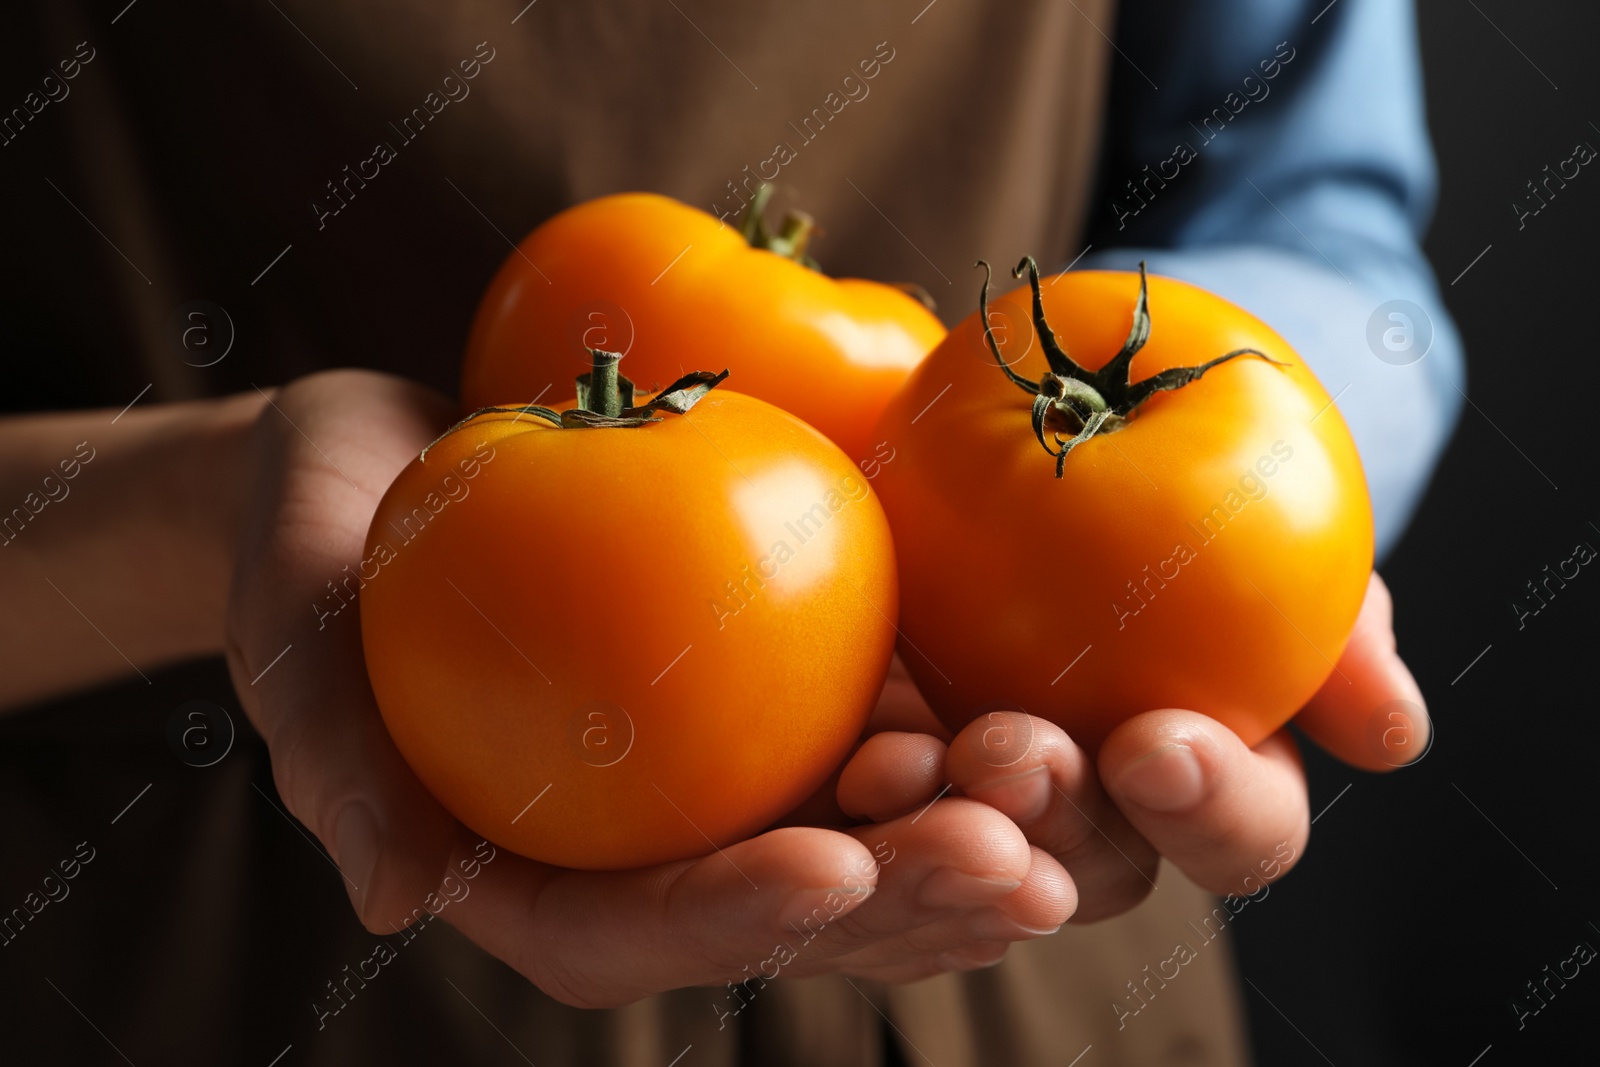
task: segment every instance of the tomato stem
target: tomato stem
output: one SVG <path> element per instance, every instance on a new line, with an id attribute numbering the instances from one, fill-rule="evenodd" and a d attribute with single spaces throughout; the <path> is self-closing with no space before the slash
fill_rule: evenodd
<path id="1" fill-rule="evenodd" d="M 777 233 L 772 233 L 765 220 L 765 210 L 776 188 L 769 183 L 763 183 L 758 186 L 739 221 L 740 232 L 752 248 L 766 250 L 814 270 L 820 270 L 820 266 L 807 252 L 809 241 L 816 229 L 815 220 L 807 213 L 796 210 L 787 211 Z"/>
<path id="2" fill-rule="evenodd" d="M 643 405 L 634 406 L 634 384 L 616 369 L 622 354 L 590 349 L 591 371 L 577 378 L 578 408 L 560 411 L 532 404 L 514 407 L 487 407 L 476 410 L 454 424 L 422 450 L 418 460 L 425 461 L 428 451 L 455 431 L 483 415 L 497 413 L 535 416 L 560 429 L 634 428 L 661 421 L 658 412 L 685 414 L 701 399 L 730 375 L 728 369 L 718 373 L 706 371 L 690 372 L 672 383 Z"/>
<path id="3" fill-rule="evenodd" d="M 618 418 L 623 409 L 633 406 L 634 383 L 620 374 L 618 366 L 623 354 L 594 349 L 588 349 L 591 359 L 591 370 L 576 379 L 578 408 L 610 418 Z"/>
<path id="4" fill-rule="evenodd" d="M 1158 392 L 1176 390 L 1194 382 L 1214 367 L 1244 355 L 1252 355 L 1280 367 L 1287 366 L 1252 348 L 1237 349 L 1202 364 L 1168 369 L 1134 383 L 1131 379 L 1131 362 L 1152 334 L 1145 261 L 1139 264 L 1140 286 L 1129 334 L 1118 354 L 1097 371 L 1088 371 L 1067 354 L 1045 317 L 1037 263 L 1028 255 L 1011 273 L 1019 279 L 1026 270 L 1031 287 L 1034 326 L 1050 368 L 1036 384 L 1016 372 L 1003 358 L 993 332 L 988 309 L 988 289 L 993 273 L 987 261 L 977 261 L 986 273 L 978 301 L 985 341 L 999 366 L 1011 382 L 1034 397 L 1031 425 L 1043 449 L 1056 459 L 1056 477 L 1063 478 L 1066 455 L 1098 433 L 1113 433 L 1123 428 L 1136 410 Z"/>
<path id="5" fill-rule="evenodd" d="M 904 293 L 915 300 L 930 312 L 937 313 L 938 308 L 936 300 L 926 288 L 916 283 L 908 282 L 890 282 L 885 284 Z"/>

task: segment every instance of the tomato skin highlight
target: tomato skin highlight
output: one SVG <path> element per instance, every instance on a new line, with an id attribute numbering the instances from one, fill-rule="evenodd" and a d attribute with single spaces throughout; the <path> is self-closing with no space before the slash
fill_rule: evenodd
<path id="1" fill-rule="evenodd" d="M 808 797 L 846 756 L 877 700 L 893 650 L 897 589 L 892 540 L 883 511 L 861 472 L 821 434 L 760 400 L 718 389 L 685 414 L 633 429 L 559 429 L 532 416 L 482 415 L 447 436 L 401 473 L 383 498 L 369 532 L 361 615 L 368 672 L 386 725 L 409 766 L 454 816 L 494 843 L 543 862 L 585 869 L 630 868 L 698 856 L 758 832 Z"/>
<path id="2" fill-rule="evenodd" d="M 1152 335 L 1131 365 L 1133 381 L 1248 346 L 1287 366 L 1251 357 L 1234 359 L 1179 390 L 1155 394 L 1119 431 L 1092 437 L 1066 456 L 1062 480 L 1030 428 L 1030 399 L 1006 378 L 985 346 L 978 314 L 957 325 L 891 402 L 875 435 L 897 448 L 897 459 L 875 483 L 895 531 L 901 583 L 902 654 L 919 688 L 952 730 L 1000 706 L 1019 708 L 1057 723 L 1094 748 L 1121 722 L 1144 711 L 1179 707 L 1213 716 L 1253 746 L 1284 725 L 1332 673 L 1360 610 L 1373 562 L 1373 523 L 1365 479 L 1353 440 L 1330 396 L 1285 340 L 1241 308 L 1185 282 L 1150 277 Z M 1045 315 L 1067 352 L 1089 370 L 1099 369 L 1120 349 L 1128 333 L 1138 274 L 1081 270 L 1044 281 Z M 1032 321 L 1027 288 L 991 300 L 990 315 L 1006 362 L 1031 381 L 1048 369 Z"/>
<path id="3" fill-rule="evenodd" d="M 538 226 L 504 262 L 481 302 L 469 336 L 461 386 L 463 411 L 529 401 L 556 382 L 555 394 L 589 365 L 585 346 L 627 352 L 620 369 L 643 390 L 662 387 L 697 366 L 733 367 L 739 391 L 776 404 L 822 431 L 852 458 L 861 459 L 871 450 L 870 429 L 915 365 L 946 335 L 942 323 L 915 300 L 893 287 L 859 279 L 833 279 L 771 252 L 752 248 L 732 224 L 655 193 L 628 193 L 599 198 L 565 210 Z"/>

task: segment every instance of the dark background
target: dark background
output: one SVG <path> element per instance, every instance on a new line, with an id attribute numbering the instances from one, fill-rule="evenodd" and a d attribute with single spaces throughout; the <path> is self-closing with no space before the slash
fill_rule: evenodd
<path id="1" fill-rule="evenodd" d="M 1585 316 L 1594 301 L 1587 267 L 1600 204 L 1600 176 L 1591 165 L 1520 231 L 1510 203 L 1581 139 L 1600 147 L 1593 50 L 1600 14 L 1589 4 L 1500 0 L 1420 0 L 1430 117 L 1442 172 L 1442 201 L 1427 247 L 1467 346 L 1471 401 L 1416 522 L 1383 570 L 1395 594 L 1400 645 L 1429 698 L 1438 741 L 1420 766 L 1386 778 L 1354 772 L 1307 749 L 1314 812 L 1323 811 L 1301 869 L 1234 921 L 1258 1063 L 1351 1065 L 1593 1062 L 1600 965 L 1589 965 L 1520 1030 L 1510 1004 L 1526 987 L 1585 941 L 1600 949 L 1600 868 L 1593 845 L 1592 755 L 1600 745 L 1590 694 L 1600 577 L 1591 564 L 1520 630 L 1510 602 L 1583 541 L 1600 548 L 1589 404 L 1600 378 Z M 173 984 L 126 991 L 133 1004 L 182 1004 L 226 1024 L 235 1052 L 263 1061 L 310 1027 L 303 1003 L 282 1007 L 286 946 L 344 940 L 364 945 L 316 853 L 276 807 L 263 749 L 246 736 L 225 771 L 264 785 L 243 810 L 216 810 L 167 747 L 164 728 L 175 704 L 202 695 L 235 709 L 225 675 L 212 663 L 164 673 L 153 686 L 118 689 L 110 714 L 106 694 L 88 694 L 51 712 L 82 717 L 81 741 L 70 750 L 30 734 L 37 718 L 6 723 L 7 773 L 0 776 L 0 807 L 34 830 L 4 836 L 20 892 L 87 832 L 99 855 L 76 882 L 70 920 L 51 909 L 10 953 L 32 952 L 38 979 L 0 1004 L 0 1062 L 9 1062 L 17 1031 L 45 1033 L 60 1062 L 86 1062 L 107 1050 L 46 985 L 56 960 L 97 958 L 114 987 L 130 961 L 168 954 Z M 234 855 L 196 858 L 190 870 L 151 870 L 129 837 L 141 823 L 178 839 L 213 821 L 227 823 Z M 234 931 L 230 951 L 264 962 L 259 970 L 193 983 L 207 951 L 185 958 L 197 931 Z M 384 999 L 391 1043 L 362 1053 L 404 1062 L 426 1045 L 404 998 Z M 252 872 L 286 890 L 280 905 L 262 912 L 249 907 Z M 134 392 L 117 383 L 84 382 L 76 395 L 119 406 Z M 90 770 L 101 784 L 95 796 L 62 796 L 56 785 Z M 1 407 L 32 406 L 25 365 Z M 151 923 L 177 899 L 184 919 L 178 929 Z M 131 799 L 119 827 L 91 832 Z M 113 1031 L 139 1047 L 138 1029 L 118 1022 Z"/>
<path id="2" fill-rule="evenodd" d="M 1382 571 L 1395 595 L 1399 644 L 1429 699 L 1438 741 L 1420 766 L 1388 777 L 1360 774 L 1308 751 L 1314 813 L 1354 784 L 1316 824 L 1304 864 L 1236 922 L 1247 1003 L 1260 1064 L 1415 1064 L 1480 1065 L 1595 1062 L 1600 966 L 1588 965 L 1520 1029 L 1511 1001 L 1537 1007 L 1524 986 L 1569 957 L 1580 940 L 1599 949 L 1600 865 L 1594 846 L 1594 754 L 1600 747 L 1593 686 L 1600 567 L 1589 565 L 1520 630 L 1510 602 L 1583 541 L 1600 549 L 1593 409 L 1600 369 L 1585 320 L 1594 303 L 1593 237 L 1600 214 L 1600 175 L 1585 170 L 1520 231 L 1510 203 L 1583 140 L 1600 149 L 1594 49 L 1600 14 L 1591 3 L 1423 0 L 1419 6 L 1430 119 L 1442 175 L 1442 196 L 1427 248 L 1467 347 L 1471 401 L 1416 521 Z M 1489 245 L 1489 252 L 1452 286 L 1452 281 Z"/>

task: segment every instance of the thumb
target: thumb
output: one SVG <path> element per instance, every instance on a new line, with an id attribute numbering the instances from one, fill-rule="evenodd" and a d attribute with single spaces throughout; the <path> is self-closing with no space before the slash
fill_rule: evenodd
<path id="1" fill-rule="evenodd" d="M 1334 672 L 1294 720 L 1307 735 L 1328 752 L 1351 765 L 1370 771 L 1386 771 L 1413 762 L 1428 750 L 1432 737 L 1431 724 L 1420 688 L 1396 650 L 1392 597 L 1380 577 L 1374 573 L 1352 634 Z"/>

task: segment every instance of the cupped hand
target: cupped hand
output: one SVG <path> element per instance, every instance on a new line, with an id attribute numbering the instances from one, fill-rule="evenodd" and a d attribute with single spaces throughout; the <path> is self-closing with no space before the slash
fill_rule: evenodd
<path id="1" fill-rule="evenodd" d="M 1159 857 L 1165 857 L 1199 885 L 1218 894 L 1254 894 L 1289 870 L 1304 851 L 1311 823 L 1305 776 L 1294 739 L 1284 728 L 1251 749 L 1221 722 L 1187 710 L 1154 710 L 1122 723 L 1091 756 L 1056 725 L 1019 712 L 993 712 L 974 721 L 953 738 L 902 693 L 898 727 L 870 737 L 842 773 L 838 793 L 841 809 L 863 819 L 892 819 L 951 795 L 981 802 L 1016 825 L 1032 846 L 1064 868 L 1077 901 L 1074 923 L 1112 917 L 1137 905 L 1153 888 Z M 1366 770 L 1384 770 L 1410 763 L 1428 749 L 1431 728 L 1419 688 L 1395 650 L 1390 594 L 1374 573 L 1354 632 L 1332 675 L 1295 720 L 1306 734 L 1340 760 Z M 950 800 L 936 802 L 926 818 Z"/>
<path id="2" fill-rule="evenodd" d="M 1009 941 L 1053 930 L 1070 915 L 1076 899 L 1067 873 L 1000 808 L 960 798 L 855 827 L 785 826 L 699 859 L 626 872 L 581 872 L 554 868 L 484 845 L 435 801 L 406 765 L 384 727 L 366 676 L 354 592 L 367 528 L 381 495 L 398 472 L 451 421 L 453 406 L 442 396 L 388 375 L 347 371 L 313 375 L 278 390 L 254 430 L 249 513 L 237 552 L 226 639 L 230 670 L 243 706 L 269 747 L 276 785 L 287 807 L 328 848 L 364 926 L 388 934 L 430 913 L 439 915 L 557 999 L 583 1008 L 613 1006 L 681 986 L 835 972 L 897 980 L 994 961 Z M 890 715 L 907 694 L 891 686 L 883 710 Z"/>

